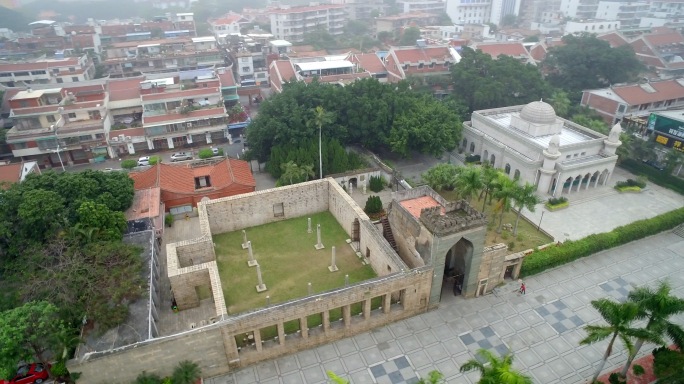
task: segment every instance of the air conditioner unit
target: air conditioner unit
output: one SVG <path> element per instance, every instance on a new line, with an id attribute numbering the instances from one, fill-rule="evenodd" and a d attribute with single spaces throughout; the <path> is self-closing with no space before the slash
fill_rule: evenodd
<path id="1" fill-rule="evenodd" d="M 118 142 L 118 137 L 112 137 L 111 140 L 113 142 Z"/>
<path id="2" fill-rule="evenodd" d="M 192 127 L 192 122 L 187 122 L 186 125 L 187 128 Z"/>
<path id="3" fill-rule="evenodd" d="M 118 137 L 119 137 L 119 141 L 123 141 L 125 140 L 125 136 L 123 134 L 119 134 Z"/>
<path id="4" fill-rule="evenodd" d="M 126 140 L 129 141 L 131 141 L 131 136 L 126 136 Z"/>

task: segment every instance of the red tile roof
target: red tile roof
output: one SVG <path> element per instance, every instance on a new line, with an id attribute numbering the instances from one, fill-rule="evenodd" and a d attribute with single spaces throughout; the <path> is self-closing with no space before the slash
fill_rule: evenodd
<path id="1" fill-rule="evenodd" d="M 434 207 L 441 206 L 433 197 L 429 196 L 424 196 L 416 198 L 400 201 L 400 205 L 406 209 L 416 218 L 420 218 L 420 213 L 422 209 Z M 445 210 L 442 206 L 442 214 L 445 214 Z"/>
<path id="2" fill-rule="evenodd" d="M 382 61 L 376 54 L 372 53 L 364 53 L 362 54 L 357 54 L 352 56 L 352 61 L 358 63 L 361 68 L 373 74 L 388 72 L 384 65 Z"/>
<path id="3" fill-rule="evenodd" d="M 681 98 L 684 98 L 684 86 L 676 80 L 667 80 L 663 81 L 651 82 L 648 84 L 657 91 L 650 93 L 638 84 L 635 84 L 623 86 L 615 86 L 611 88 L 617 95 L 630 105 L 638 105 Z"/>
<path id="4" fill-rule="evenodd" d="M 345 6 L 341 4 L 338 5 L 328 4 L 327 5 L 309 6 L 301 6 L 297 7 L 274 9 L 268 13 L 277 14 L 302 13 L 322 10 L 337 9 L 344 9 Z"/>
<path id="5" fill-rule="evenodd" d="M 216 19 L 209 19 L 209 24 L 214 25 L 229 25 L 240 22 L 241 20 L 245 22 L 247 21 L 242 15 L 238 14 L 226 14 Z"/>
<path id="6" fill-rule="evenodd" d="M 546 48 L 542 43 L 538 43 L 533 46 L 530 50 L 530 56 L 535 60 L 539 62 L 543 61 L 545 58 L 547 53 L 547 49 Z"/>
<path id="7" fill-rule="evenodd" d="M 126 218 L 128 221 L 149 218 L 154 218 L 160 216 L 161 200 L 161 192 L 160 188 L 154 188 L 143 189 L 135 191 L 132 205 L 125 213 Z"/>
<path id="8" fill-rule="evenodd" d="M 26 71 L 37 70 L 47 70 L 48 67 L 46 62 L 37 62 L 33 63 L 9 64 L 0 64 L 0 72 Z"/>
<path id="9" fill-rule="evenodd" d="M 10 183 L 18 183 L 20 180 L 22 168 L 22 163 L 14 163 L 12 164 L 0 165 L 0 186 L 5 182 Z"/>
<path id="10" fill-rule="evenodd" d="M 655 47 L 656 47 L 668 44 L 684 43 L 684 38 L 678 31 L 667 28 L 658 28 L 653 33 L 643 36 L 643 37 L 648 43 Z"/>
<path id="11" fill-rule="evenodd" d="M 475 48 L 482 51 L 484 53 L 489 54 L 492 58 L 496 58 L 500 55 L 504 55 L 509 56 L 518 57 L 522 56 L 529 57 L 529 55 L 527 51 L 521 42 L 508 42 L 504 43 L 488 43 L 478 44 Z"/>
<path id="12" fill-rule="evenodd" d="M 400 65 L 406 63 L 411 63 L 416 64 L 421 60 L 428 63 L 434 60 L 440 62 L 447 60 L 454 61 L 446 46 L 442 47 L 429 47 L 425 48 L 411 47 L 391 47 L 391 53 L 393 52 L 397 59 Z"/>
<path id="13" fill-rule="evenodd" d="M 158 187 L 164 192 L 192 195 L 204 192 L 208 189 L 217 190 L 223 189 L 235 184 L 254 188 L 256 184 L 248 163 L 242 160 L 226 159 L 213 165 L 193 168 L 188 164 L 181 165 L 161 163 L 141 172 L 132 172 L 128 174 L 134 181 L 134 185 L 136 190 Z M 199 176 L 209 176 L 211 187 L 195 190 L 195 178 Z"/>
<path id="14" fill-rule="evenodd" d="M 219 79 L 222 88 L 223 87 L 227 87 L 236 86 L 236 83 L 231 69 L 227 68 L 223 69 L 223 73 L 218 72 L 222 69 L 217 69 L 217 75 Z"/>
<path id="15" fill-rule="evenodd" d="M 294 68 L 292 64 L 289 60 L 279 60 L 272 63 L 272 67 L 274 71 L 275 76 L 271 77 L 272 82 L 275 78 L 277 88 L 280 89 L 282 88 L 282 83 L 291 81 L 296 78 L 296 74 Z"/>
<path id="16" fill-rule="evenodd" d="M 124 129 L 112 130 L 108 133 L 110 137 L 115 137 L 119 135 L 129 136 L 133 137 L 138 136 L 145 136 L 145 132 L 143 127 L 138 127 L 134 128 L 128 128 Z"/>
<path id="17" fill-rule="evenodd" d="M 653 56 L 650 55 L 636 54 L 637 59 L 647 66 L 652 66 L 658 68 L 663 68 L 666 66 L 665 64 L 660 58 Z"/>
<path id="18" fill-rule="evenodd" d="M 145 80 L 144 76 L 119 80 L 108 80 L 107 85 L 109 93 L 109 101 L 115 101 L 136 99 L 140 99 L 140 82 Z"/>
<path id="19" fill-rule="evenodd" d="M 610 32 L 596 37 L 599 38 L 597 39 L 603 40 L 608 42 L 612 48 L 621 47 L 619 46 L 627 45 L 628 41 L 625 39 L 623 35 L 618 32 Z"/>
<path id="20" fill-rule="evenodd" d="M 142 101 L 146 102 L 170 99 L 180 99 L 198 97 L 205 95 L 212 95 L 220 94 L 220 89 L 216 87 L 208 87 L 206 88 L 198 88 L 186 90 L 182 90 L 150 94 L 146 94 L 142 95 Z"/>
<path id="21" fill-rule="evenodd" d="M 177 113 L 170 113 L 154 116 L 143 116 L 143 122 L 145 126 L 156 124 L 166 124 L 176 122 L 182 122 L 195 120 L 201 118 L 205 118 L 227 116 L 224 107 L 217 107 L 213 108 L 209 108 L 190 111 L 191 112 L 185 114 Z"/>

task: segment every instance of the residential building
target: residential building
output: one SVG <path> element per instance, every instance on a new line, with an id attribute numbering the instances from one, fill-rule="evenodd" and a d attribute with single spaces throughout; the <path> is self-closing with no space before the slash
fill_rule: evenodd
<path id="1" fill-rule="evenodd" d="M 610 44 L 611 48 L 615 48 L 629 44 L 628 40 L 622 33 L 617 31 L 607 33 L 598 35 L 597 36 L 598 39 L 606 41 Z"/>
<path id="2" fill-rule="evenodd" d="M 567 34 L 598 33 L 598 34 L 613 31 L 619 30 L 621 25 L 619 21 L 611 20 L 612 21 L 604 20 L 600 20 L 590 19 L 592 20 L 576 21 L 568 21 L 564 28 L 564 33 Z"/>
<path id="3" fill-rule="evenodd" d="M 105 136 L 111 126 L 111 119 L 106 107 L 108 96 L 104 85 L 91 85 L 37 90 L 28 89 L 17 93 L 9 102 L 11 107 L 10 115 L 15 121 L 14 127 L 7 132 L 6 140 L 10 145 L 15 158 L 38 161 L 40 166 L 55 167 L 74 164 L 87 163 L 96 156 L 111 155 Z"/>
<path id="4" fill-rule="evenodd" d="M 446 0 L 446 12 L 451 19 L 456 24 L 484 24 L 489 22 L 491 14 L 491 0 L 484 0 L 476 2 L 466 2 L 462 0 Z"/>
<path id="5" fill-rule="evenodd" d="M 681 33 L 673 29 L 664 27 L 654 28 L 651 33 L 645 34 L 631 41 L 630 44 L 639 60 L 650 69 L 656 72 L 661 78 L 676 77 L 681 76 L 684 72 L 684 38 Z"/>
<path id="6" fill-rule="evenodd" d="M 561 0 L 521 0 L 519 13 L 518 14 L 518 24 L 524 26 L 528 26 L 534 22 L 543 22 L 542 17 L 544 13 L 557 13 L 561 8 Z"/>
<path id="7" fill-rule="evenodd" d="M 433 25 L 438 21 L 438 16 L 432 13 L 420 12 L 415 12 L 413 13 L 408 13 L 390 16 L 377 17 L 375 20 L 375 34 L 376 36 L 381 32 L 399 33 L 405 28 L 411 26 L 422 26 Z"/>
<path id="8" fill-rule="evenodd" d="M 405 79 L 409 76 L 417 77 L 438 76 L 448 75 L 450 72 L 450 66 L 459 62 L 461 58 L 455 48 L 447 45 L 439 45 L 435 46 L 393 47 L 391 47 L 384 60 L 388 75 L 388 82 L 396 82 Z"/>
<path id="9" fill-rule="evenodd" d="M 421 12 L 439 14 L 445 12 L 446 7 L 446 3 L 441 0 L 399 0 L 396 5 L 402 8 L 402 13 L 408 13 Z"/>
<path id="10" fill-rule="evenodd" d="M 570 17 L 574 19 L 583 20 L 596 18 L 596 13 L 598 8 L 598 4 L 599 0 L 561 0 L 560 10 L 565 16 Z"/>
<path id="11" fill-rule="evenodd" d="M 366 72 L 370 73 L 371 77 L 378 79 L 381 82 L 387 82 L 388 72 L 381 58 L 375 53 L 359 53 L 351 56 L 351 60 L 356 66 L 355 72 Z"/>
<path id="12" fill-rule="evenodd" d="M 205 37 L 185 38 L 171 38 L 141 42 L 137 41 L 111 44 L 106 49 L 107 58 L 102 63 L 112 77 L 120 77 L 137 76 L 141 74 L 189 70 L 224 65 L 224 57 L 218 46 L 214 35 Z"/>
<path id="13" fill-rule="evenodd" d="M 632 29 L 639 28 L 641 22 L 641 18 L 647 15 L 650 6 L 648 2 L 644 1 L 623 2 L 619 1 L 599 1 L 595 17 L 600 19 L 609 20 L 615 20 L 620 21 L 621 29 Z"/>
<path id="14" fill-rule="evenodd" d="M 603 89 L 591 90 L 585 90 L 582 96 L 581 105 L 595 110 L 607 122 L 611 124 L 627 117 L 648 117 L 651 112 L 684 108 L 684 79 L 674 79 L 608 87 Z"/>
<path id="15" fill-rule="evenodd" d="M 271 31 L 275 38 L 292 42 L 299 42 L 304 40 L 304 35 L 318 30 L 322 29 L 333 35 L 340 35 L 344 33 L 344 27 L 347 21 L 344 5 L 327 4 L 329 5 L 304 6 L 285 8 L 279 8 L 270 12 L 270 17 Z"/>
<path id="16" fill-rule="evenodd" d="M 161 192 L 161 201 L 164 205 L 166 210 L 173 214 L 181 214 L 192 211 L 200 201 L 228 197 L 255 191 L 255 181 L 248 163 L 241 160 L 225 158 L 217 161 L 181 164 L 172 164 L 160 163 L 141 171 L 128 173 L 135 183 L 134 187 L 136 191 L 152 188 L 159 188 Z"/>
<path id="17" fill-rule="evenodd" d="M 250 21 L 243 16 L 236 13 L 231 12 L 215 19 L 209 19 L 208 21 L 211 32 L 215 37 L 219 41 L 225 40 L 227 36 L 233 34 L 238 36 L 241 32 L 241 26 L 249 22 Z"/>
<path id="18" fill-rule="evenodd" d="M 484 53 L 488 54 L 495 59 L 501 55 L 512 57 L 519 60 L 525 64 L 529 63 L 534 64 L 535 62 L 532 58 L 522 42 L 507 42 L 505 43 L 476 43 L 472 45 L 472 49 L 480 50 Z"/>
<path id="19" fill-rule="evenodd" d="M 40 169 L 36 161 L 21 161 L 23 162 L 16 163 L 0 162 L 0 190 L 8 188 L 12 184 L 23 182 L 28 175 L 33 173 L 40 174 Z"/>
<path id="20" fill-rule="evenodd" d="M 460 147 L 464 152 L 476 155 L 510 177 L 535 186 L 540 194 L 558 197 L 564 194 L 571 194 L 582 189 L 594 188 L 607 186 L 613 172 L 617 159 L 616 150 L 621 144 L 619 137 L 621 129 L 619 124 L 612 128 L 609 137 L 570 121 L 557 117 L 551 105 L 541 101 L 536 101 L 528 104 L 473 112 L 471 121 L 463 123 L 463 140 Z"/>
<path id="21" fill-rule="evenodd" d="M 648 2 L 650 3 L 649 11 L 649 15 L 659 18 L 680 17 L 684 14 L 684 3 L 680 0 L 652 0 Z"/>
<path id="22" fill-rule="evenodd" d="M 93 78 L 95 70 L 94 65 L 87 55 L 79 57 L 73 57 L 61 59 L 44 59 L 39 61 L 10 64 L 0 64 L 0 84 L 10 87 L 36 83 L 41 84 L 53 84 L 82 82 Z"/>
<path id="23" fill-rule="evenodd" d="M 463 30 L 461 34 L 461 38 L 467 40 L 481 40 L 491 38 L 490 33 L 490 25 L 482 23 L 474 24 L 467 23 L 463 26 Z"/>
<path id="24" fill-rule="evenodd" d="M 343 4 L 345 7 L 345 11 L 349 20 L 371 20 L 381 14 L 385 13 L 385 6 L 381 0 L 368 0 L 364 1 L 360 0 L 332 0 L 331 4 Z"/>
<path id="25" fill-rule="evenodd" d="M 520 12 L 521 0 L 491 0 L 490 14 L 488 22 L 496 25 L 500 25 L 506 16 L 510 15 L 517 16 Z"/>
<path id="26" fill-rule="evenodd" d="M 371 73 L 366 71 L 361 72 L 355 71 L 356 65 L 345 55 L 345 59 L 341 60 L 337 57 L 320 57 L 315 60 L 302 61 L 288 60 L 277 60 L 272 62 L 269 68 L 271 85 L 271 89 L 275 92 L 281 92 L 284 83 L 292 81 L 299 81 L 310 82 L 315 78 L 322 83 L 329 83 L 343 85 L 354 81 L 358 79 L 371 77 Z"/>

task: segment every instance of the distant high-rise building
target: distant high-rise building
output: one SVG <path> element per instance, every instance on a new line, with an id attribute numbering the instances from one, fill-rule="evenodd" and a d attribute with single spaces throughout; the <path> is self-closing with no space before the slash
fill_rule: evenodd
<path id="1" fill-rule="evenodd" d="M 340 35 L 344 33 L 344 27 L 347 20 L 344 5 L 330 5 L 325 5 L 296 7 L 275 9 L 270 12 L 271 33 L 278 39 L 285 40 L 292 42 L 300 42 L 304 40 L 304 35 L 321 29 L 326 31 L 332 35 Z"/>

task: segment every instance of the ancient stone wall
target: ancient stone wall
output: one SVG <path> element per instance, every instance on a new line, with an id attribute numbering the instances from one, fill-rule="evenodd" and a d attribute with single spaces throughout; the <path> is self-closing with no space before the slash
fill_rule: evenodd
<path id="1" fill-rule="evenodd" d="M 495 245 L 483 248 L 482 259 L 478 276 L 478 282 L 487 279 L 487 284 L 485 293 L 490 291 L 496 287 L 503 279 L 503 272 L 505 269 L 505 259 L 508 252 L 507 246 L 504 244 L 495 244 Z"/>
<path id="2" fill-rule="evenodd" d="M 269 223 L 307 215 L 328 210 L 329 197 L 328 199 L 329 182 L 312 181 L 303 183 L 214 200 L 198 204 L 205 207 L 207 215 L 211 233 L 217 234 L 234 231 Z"/>
<path id="3" fill-rule="evenodd" d="M 432 243 L 432 236 L 428 231 L 424 230 L 422 225 L 400 204 L 392 202 L 388 214 L 388 218 L 398 250 L 399 255 L 409 268 L 414 268 L 426 265 L 426 261 L 421 256 L 421 254 L 428 254 Z"/>
<path id="4" fill-rule="evenodd" d="M 178 266 L 182 268 L 211 261 L 216 259 L 214 248 L 209 235 L 209 238 L 204 237 L 197 239 L 188 240 L 175 243 L 176 253 L 178 260 Z"/>

